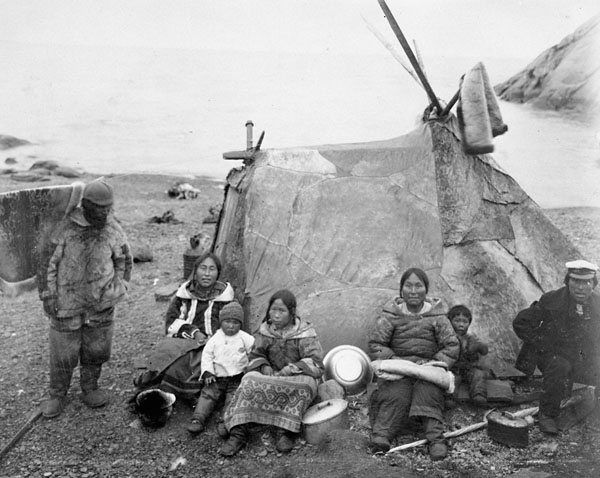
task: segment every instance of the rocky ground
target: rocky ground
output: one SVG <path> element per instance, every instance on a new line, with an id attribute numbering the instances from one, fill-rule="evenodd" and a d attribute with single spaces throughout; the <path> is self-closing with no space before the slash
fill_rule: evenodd
<path id="1" fill-rule="evenodd" d="M 81 403 L 76 372 L 65 412 L 54 420 L 39 419 L 22 439 L 0 462 L 0 477 L 136 477 L 141 476 L 290 477 L 377 477 L 418 476 L 441 477 L 468 476 L 598 476 L 600 472 L 600 416 L 596 415 L 553 440 L 541 435 L 536 427 L 530 431 L 528 448 L 509 448 L 491 441 L 484 430 L 452 440 L 450 457 L 441 462 L 431 463 L 423 447 L 384 456 L 369 455 L 366 445 L 369 433 L 365 394 L 350 399 L 350 431 L 335 432 L 323 446 L 313 446 L 300 441 L 288 456 L 276 453 L 268 430 L 257 431 L 248 447 L 233 459 L 222 459 L 216 452 L 221 443 L 212 423 L 208 430 L 197 438 L 191 438 L 184 428 L 192 411 L 186 404 L 177 403 L 172 417 L 165 427 L 155 431 L 142 428 L 134 416 L 127 412 L 125 404 L 133 392 L 132 381 L 139 358 L 145 356 L 162 334 L 162 319 L 167 303 L 155 301 L 154 294 L 159 287 L 182 280 L 183 255 L 190 236 L 202 231 L 211 232 L 202 222 L 210 206 L 223 200 L 222 184 L 208 180 L 151 175 L 122 175 L 109 178 L 116 190 L 116 211 L 132 243 L 149 245 L 154 255 L 154 261 L 135 265 L 130 296 L 118 309 L 112 357 L 103 374 L 100 385 L 111 392 L 111 404 L 99 410 L 89 410 Z M 48 380 L 47 323 L 36 294 L 32 292 L 11 300 L 0 298 L 0 422 L 0 445 L 5 446 L 43 399 Z M 600 261 L 600 209 L 561 209 L 547 211 L 549 216 L 591 260 Z M 482 411 L 464 405 L 449 412 L 447 417 L 448 429 L 455 429 L 481 420 Z M 199 198 L 186 200 L 170 199 L 165 191 L 180 179 L 201 190 Z M 162 215 L 169 209 L 181 223 L 151 224 L 149 218 Z M 20 189 L 25 186 L 0 175 L 0 191 Z M 50 181 L 26 187 L 71 182 L 67 179 L 53 176 Z M 404 444 L 420 437 L 407 434 L 398 441 Z"/>

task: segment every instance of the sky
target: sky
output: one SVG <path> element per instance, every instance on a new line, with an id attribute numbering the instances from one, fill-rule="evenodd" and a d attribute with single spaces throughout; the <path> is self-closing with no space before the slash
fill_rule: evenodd
<path id="1" fill-rule="evenodd" d="M 51 44 L 185 48 L 220 50 L 302 52 L 313 53 L 380 54 L 383 48 L 366 27 L 361 15 L 396 44 L 377 0 L 57 0 L 0 0 L 0 6 L 4 19 L 0 33 L 0 41 Z M 388 4 L 408 39 L 416 39 L 423 57 L 438 55 L 475 57 L 488 56 L 531 58 L 558 41 L 592 16 L 600 12 L 598 0 L 388 0 Z"/>

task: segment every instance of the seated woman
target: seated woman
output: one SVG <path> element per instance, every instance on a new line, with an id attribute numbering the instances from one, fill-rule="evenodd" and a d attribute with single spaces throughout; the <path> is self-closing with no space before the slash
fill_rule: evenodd
<path id="1" fill-rule="evenodd" d="M 314 328 L 296 315 L 296 298 L 289 290 L 280 290 L 270 298 L 265 318 L 258 331 L 254 334 L 255 342 L 249 357 L 248 373 L 244 377 L 224 415 L 225 425 L 230 434 L 229 438 L 219 451 L 223 456 L 234 456 L 247 442 L 247 424 L 256 423 L 278 427 L 277 450 L 281 452 L 288 452 L 293 448 L 295 436 L 300 430 L 302 416 L 317 394 L 317 381 L 323 373 L 322 348 Z"/>
<path id="2" fill-rule="evenodd" d="M 147 370 L 133 382 L 140 389 L 155 387 L 174 394 L 183 399 L 193 400 L 199 395 L 202 385 L 200 379 L 200 365 L 202 349 L 208 337 L 212 336 L 219 328 L 219 313 L 224 305 L 234 300 L 234 291 L 230 284 L 218 281 L 221 269 L 221 262 L 214 253 L 205 253 L 198 258 L 189 279 L 180 286 L 170 303 L 165 318 L 165 327 L 166 337 L 158 343 L 147 365 Z"/>
<path id="3" fill-rule="evenodd" d="M 400 280 L 400 296 L 384 306 L 370 333 L 368 344 L 369 354 L 373 360 L 399 358 L 422 364 L 431 361 L 444 362 L 450 368 L 459 356 L 459 342 L 449 321 L 446 316 L 440 300 L 427 298 L 429 279 L 423 270 L 416 268 L 410 268 L 403 273 Z M 386 452 L 390 447 L 390 441 L 399 433 L 409 417 L 420 419 L 425 431 L 425 437 L 429 442 L 429 453 L 432 460 L 442 460 L 447 454 L 447 448 L 443 436 L 443 423 L 444 391 L 432 383 L 408 377 L 392 381 L 378 379 L 378 389 L 372 394 L 369 405 L 369 413 L 372 426 L 371 446 L 373 450 Z"/>

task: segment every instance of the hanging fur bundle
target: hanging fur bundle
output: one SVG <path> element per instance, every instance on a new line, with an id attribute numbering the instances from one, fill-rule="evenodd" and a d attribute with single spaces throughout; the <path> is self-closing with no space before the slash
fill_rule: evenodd
<path id="1" fill-rule="evenodd" d="M 506 132 L 508 128 L 502 119 L 498 103 L 484 65 L 480 61 L 462 77 L 460 88 L 460 98 L 457 110 L 459 123 L 462 139 L 463 150 L 468 154 L 480 154 L 491 153 L 494 149 L 492 138 Z"/>

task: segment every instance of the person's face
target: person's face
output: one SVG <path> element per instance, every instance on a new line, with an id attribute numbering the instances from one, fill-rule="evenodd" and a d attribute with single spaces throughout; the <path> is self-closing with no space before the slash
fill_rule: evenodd
<path id="1" fill-rule="evenodd" d="M 582 279 L 571 277 L 569 277 L 568 282 L 568 287 L 570 294 L 574 300 L 578 303 L 583 304 L 587 302 L 591 295 L 594 289 L 594 279 Z"/>
<path id="2" fill-rule="evenodd" d="M 241 327 L 241 323 L 238 321 L 234 319 L 226 319 L 222 321 L 221 322 L 221 328 L 224 333 L 228 336 L 232 336 L 236 334 L 240 331 Z"/>
<path id="3" fill-rule="evenodd" d="M 459 314 L 454 317 L 451 320 L 452 325 L 457 335 L 461 336 L 465 335 L 469 327 L 470 323 L 468 317 L 462 314 Z"/>
<path id="4" fill-rule="evenodd" d="M 93 228 L 100 229 L 106 225 L 109 214 L 112 206 L 101 206 L 94 203 L 90 201 L 84 200 L 82 202 L 83 214 L 85 218 Z"/>
<path id="5" fill-rule="evenodd" d="M 269 319 L 275 328 L 280 329 L 285 327 L 291 322 L 291 317 L 289 311 L 284 303 L 281 299 L 276 299 L 272 304 L 269 310 Z"/>
<path id="6" fill-rule="evenodd" d="M 197 266 L 195 277 L 198 284 L 202 287 L 207 288 L 212 286 L 216 283 L 218 276 L 218 269 L 216 264 L 212 258 L 207 257 Z"/>
<path id="7" fill-rule="evenodd" d="M 407 279 L 404 283 L 402 288 L 400 292 L 402 297 L 407 304 L 408 305 L 414 307 L 421 306 L 425 300 L 426 296 L 426 288 L 423 282 L 413 273 Z"/>

